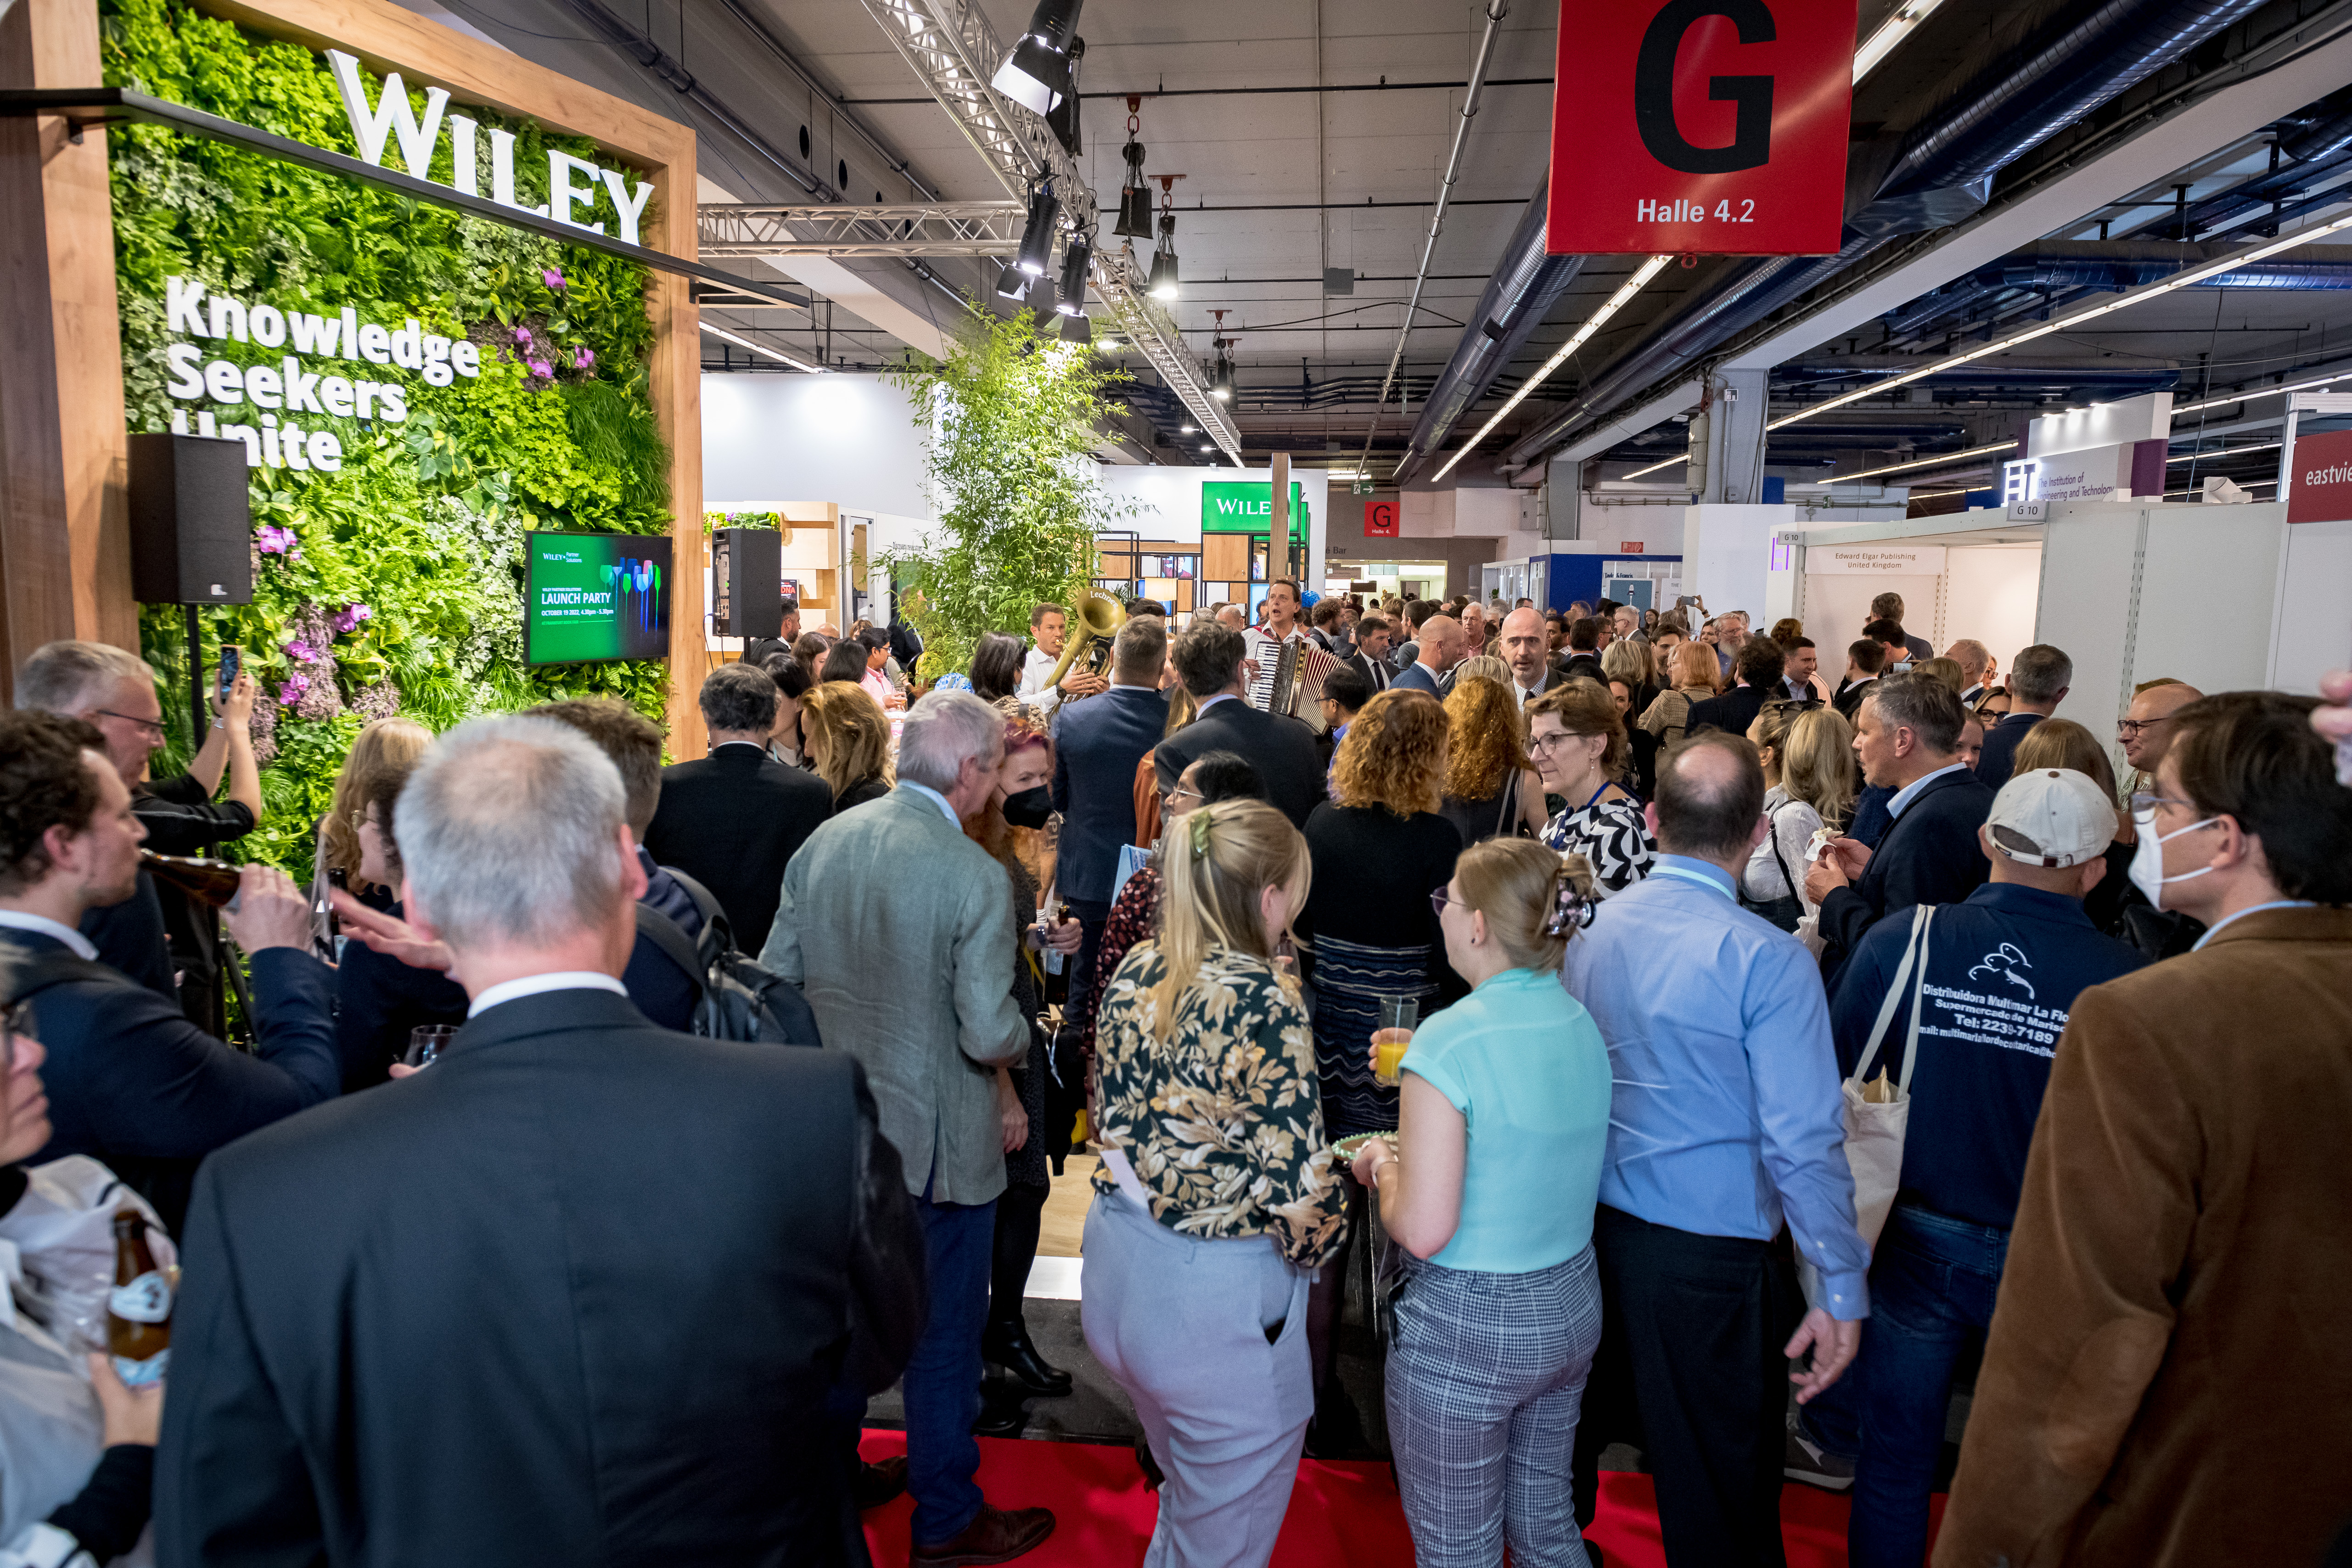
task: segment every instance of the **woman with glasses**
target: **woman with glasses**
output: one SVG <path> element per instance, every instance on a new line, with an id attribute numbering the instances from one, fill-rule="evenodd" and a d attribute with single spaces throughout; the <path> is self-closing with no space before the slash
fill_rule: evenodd
<path id="1" fill-rule="evenodd" d="M 1858 781 L 1852 728 L 1832 710 L 1800 700 L 1767 701 L 1748 734 L 1758 749 L 1768 789 L 1764 810 L 1772 830 L 1752 852 L 1739 880 L 1740 902 L 1782 930 L 1794 932 L 1803 918 L 1817 914 L 1819 907 L 1805 898 L 1803 884 L 1809 847 L 1815 833 L 1824 826 L 1842 830 L 1853 814 Z"/>
<path id="2" fill-rule="evenodd" d="M 1543 843 L 1559 853 L 1580 855 L 1591 868 L 1593 896 L 1601 899 L 1629 887 L 1647 874 L 1656 850 L 1638 800 L 1624 786 L 1630 751 L 1623 722 L 1608 690 L 1591 680 L 1570 680 L 1532 700 L 1524 709 L 1530 729 L 1530 757 L 1545 791 L 1567 802 L 1538 835 Z"/>
<path id="3" fill-rule="evenodd" d="M 1352 1168 L 1358 1184 L 1378 1194 L 1382 1226 L 1408 1258 L 1387 1364 L 1386 1411 L 1401 1493 L 1418 1562 L 1426 1568 L 1489 1568 L 1508 1554 L 1520 1568 L 1581 1568 L 1586 1560 L 1567 1479 L 1582 1391 L 1601 1334 L 1601 1290 L 1591 1239 L 1612 1093 L 1611 1058 L 1594 1021 L 1558 982 L 1559 967 L 1591 891 L 1583 862 L 1525 840 L 1496 840 L 1466 848 L 1436 900 L 1448 962 L 1474 986 L 1469 996 L 1423 1023 L 1402 1062 L 1402 1120 L 1396 1140 L 1372 1139 L 1358 1152 Z"/>
<path id="4" fill-rule="evenodd" d="M 1314 1397 L 1307 1334 L 1308 1272 L 1328 1262 L 1339 1244 L 1340 1179 L 1319 1112 L 1314 1043 L 1296 983 L 1276 965 L 1276 950 L 1312 882 L 1307 848 L 1285 816 L 1264 803 L 1232 801 L 1195 809 L 1172 823 L 1161 866 L 1167 895 L 1159 938 L 1133 949 L 1108 983 L 1099 1013 L 1099 1142 L 1103 1153 L 1083 1239 L 1082 1320 L 1088 1348 L 1130 1397 L 1164 1482 L 1147 1563 L 1263 1568 L 1270 1557 L 1290 1496 Z"/>

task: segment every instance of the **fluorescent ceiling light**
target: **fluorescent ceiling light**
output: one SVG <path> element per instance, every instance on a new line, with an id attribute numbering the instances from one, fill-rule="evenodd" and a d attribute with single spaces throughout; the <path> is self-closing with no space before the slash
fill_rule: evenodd
<path id="1" fill-rule="evenodd" d="M 706 321 L 701 323 L 701 331 L 753 353 L 806 373 L 824 374 L 827 368 L 821 364 L 807 363 L 784 353 L 771 349 L 723 330 Z"/>
<path id="2" fill-rule="evenodd" d="M 2200 459 L 2235 457 L 2242 454 L 2280 448 L 2284 443 L 2274 441 L 2261 444 L 2189 453 L 2168 458 L 2167 464 L 2189 462 Z"/>
<path id="3" fill-rule="evenodd" d="M 1680 463 L 1685 463 L 1689 460 L 1688 453 L 1677 455 L 1620 477 L 1624 479 L 1637 479 Z"/>
<path id="4" fill-rule="evenodd" d="M 1834 484 L 1854 479 L 1927 467 L 1946 465 L 1960 460 L 2013 449 L 2018 443 L 2011 439 L 1958 452 L 1938 455 L 1867 469 L 1850 474 L 1831 476 L 1822 482 Z"/>
<path id="5" fill-rule="evenodd" d="M 2352 226 L 2352 213 L 2330 222 L 2257 245 L 2189 268 L 2160 281 L 2115 296 L 2104 303 L 2089 306 L 1958 353 L 1944 356 L 1932 363 L 1767 422 L 1765 428 L 1769 432 L 1971 362 L 1996 354 L 2038 338 L 2069 329 L 2100 317 L 2299 247 Z"/>
<path id="6" fill-rule="evenodd" d="M 1853 80 L 1856 85 L 1881 62 L 1917 26 L 1937 9 L 1942 0 L 1909 0 L 1897 8 L 1857 51 L 1853 64 Z"/>
<path id="7" fill-rule="evenodd" d="M 2175 406 L 2172 412 L 2174 418 L 2193 411 L 2242 403 L 2327 386 L 2346 378 L 2350 373 L 2338 373 L 2332 375 L 2223 396 L 2209 398 L 2200 402 Z"/>
<path id="8" fill-rule="evenodd" d="M 1478 432 L 1449 458 L 1432 479 L 1442 479 L 1468 452 L 1475 448 L 1512 410 L 1564 363 L 1587 341 L 1674 258 L 1673 253 L 1653 255 L 1612 294 L 1533 376 L 1528 376 Z"/>

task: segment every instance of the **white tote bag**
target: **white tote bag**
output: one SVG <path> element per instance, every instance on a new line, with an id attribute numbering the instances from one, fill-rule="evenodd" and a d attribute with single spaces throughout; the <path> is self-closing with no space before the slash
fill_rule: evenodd
<path id="1" fill-rule="evenodd" d="M 1934 906 L 1917 905 L 1902 961 L 1889 985 L 1866 1047 L 1853 1074 L 1843 1082 L 1844 1148 L 1853 1177 L 1857 1229 L 1866 1246 L 1874 1248 L 1889 1214 L 1899 1185 L 1910 1105 L 1908 1086 L 1917 1060 L 1928 938 Z M 1865 1097 L 1865 1089 L 1907 982 L 1913 994 L 1901 1077 L 1885 1100 L 1874 1101 Z M 1810 1261 L 1800 1258 L 1800 1279 L 1809 1307 L 1822 1304 L 1819 1272 Z"/>

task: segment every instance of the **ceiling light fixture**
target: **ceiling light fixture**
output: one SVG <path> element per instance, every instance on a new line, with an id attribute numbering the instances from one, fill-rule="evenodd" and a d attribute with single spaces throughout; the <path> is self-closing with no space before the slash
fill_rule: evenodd
<path id="1" fill-rule="evenodd" d="M 1086 297 L 1091 248 L 1085 237 L 1073 237 L 1067 246 L 1059 283 L 1056 309 L 1066 317 L 1084 318 L 1086 314 Z"/>
<path id="2" fill-rule="evenodd" d="M 2208 399 L 2196 403 L 2177 405 L 2171 410 L 2174 417 L 2191 412 L 2327 386 L 2346 378 L 2347 373 L 2337 374 L 2307 381 L 2283 384 Z"/>
<path id="3" fill-rule="evenodd" d="M 2281 441 L 2187 453 L 2167 458 L 2168 465 L 2202 459 L 2219 459 L 2253 452 L 2278 449 L 2284 445 Z"/>
<path id="4" fill-rule="evenodd" d="M 997 283 L 996 291 L 999 298 L 1010 300 L 1025 300 L 1034 280 L 1015 266 L 1007 266 L 1001 270 Z"/>
<path id="5" fill-rule="evenodd" d="M 1855 54 L 1853 68 L 1853 82 L 1858 86 L 1864 78 L 1888 56 L 1914 30 L 1939 7 L 1942 0 L 1908 0 L 1883 23 Z"/>
<path id="6" fill-rule="evenodd" d="M 1997 452 L 2013 450 L 2018 443 L 2011 439 L 1954 453 L 1943 454 L 1867 469 L 1850 474 L 1830 476 L 1823 482 L 1835 484 L 1855 479 L 1923 468 L 1947 465 L 1964 459 L 1986 456 Z"/>
<path id="7" fill-rule="evenodd" d="M 1688 462 L 1688 453 L 1681 453 L 1664 460 L 1633 471 L 1619 478 L 1628 480 L 1640 478 L 1675 465 Z"/>
<path id="8" fill-rule="evenodd" d="M 2052 333 L 2065 331 L 2097 318 L 2282 253 L 2352 226 L 2352 213 L 2293 235 L 2251 246 L 2222 258 L 2204 262 L 2152 284 L 2112 297 L 2105 302 L 2076 310 L 1895 377 L 1888 378 L 1768 422 L 1765 428 L 1769 432 L 1994 354 Z"/>
<path id="9" fill-rule="evenodd" d="M 1564 363 L 1587 341 L 1675 258 L 1671 253 L 1653 255 L 1612 293 L 1534 375 L 1528 376 L 1479 431 L 1438 470 L 1432 480 L 1442 479 L 1467 453 L 1478 446 L 1513 409 Z"/>
<path id="10" fill-rule="evenodd" d="M 1120 237 L 1150 239 L 1153 232 L 1152 205 L 1143 170 L 1147 149 L 1139 142 L 1140 95 L 1128 96 L 1128 138 L 1121 153 L 1129 170 L 1121 193 L 1114 235 Z"/>
<path id="11" fill-rule="evenodd" d="M 753 353 L 806 373 L 824 374 L 828 368 L 819 363 L 808 363 L 768 348 L 704 321 L 700 325 L 703 331 Z"/>
<path id="12" fill-rule="evenodd" d="M 1045 275 L 1051 258 L 1060 202 L 1052 193 L 1050 182 L 1041 181 L 1032 191 L 1021 244 L 1014 261 L 1014 267 L 1033 279 Z"/>
<path id="13" fill-rule="evenodd" d="M 1039 0 L 1029 24 L 992 78 L 991 87 L 1041 116 L 1050 111 L 1071 89 L 1070 52 L 1082 0 Z"/>
<path id="14" fill-rule="evenodd" d="M 1148 291 L 1152 298 L 1165 301 L 1179 299 L 1181 290 L 1178 259 L 1174 245 L 1175 219 L 1171 210 L 1163 210 L 1159 220 L 1159 238 L 1150 273 Z"/>
<path id="15" fill-rule="evenodd" d="M 1066 344 L 1090 345 L 1092 342 L 1092 322 L 1083 312 L 1064 315 L 1059 331 L 1060 341 Z"/>

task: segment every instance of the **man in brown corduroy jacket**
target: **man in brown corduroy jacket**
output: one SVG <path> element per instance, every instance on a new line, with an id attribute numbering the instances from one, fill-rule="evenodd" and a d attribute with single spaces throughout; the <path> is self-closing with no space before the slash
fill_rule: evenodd
<path id="1" fill-rule="evenodd" d="M 2179 710 L 2175 742 L 2158 772 L 2153 811 L 2140 810 L 2135 882 L 2211 928 L 2193 952 L 2083 993 L 2073 1008 L 2042 1106 L 1957 1477 L 1933 1558 L 1936 1568 L 2314 1563 L 2352 1520 L 2352 792 L 2336 783 L 2330 749 L 2310 728 L 2311 700 L 2241 691 L 2201 700 Z"/>

